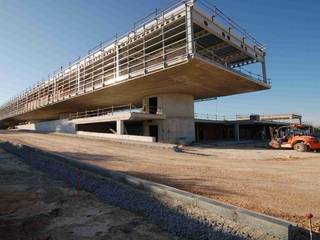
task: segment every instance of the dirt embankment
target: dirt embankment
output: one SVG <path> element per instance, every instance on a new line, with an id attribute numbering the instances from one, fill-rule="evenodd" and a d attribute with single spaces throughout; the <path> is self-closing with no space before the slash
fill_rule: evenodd
<path id="1" fill-rule="evenodd" d="M 38 148 L 71 156 L 81 161 L 88 162 L 106 168 L 122 172 L 168 185 L 215 199 L 230 203 L 234 205 L 296 222 L 301 226 L 308 228 L 308 223 L 305 217 L 306 213 L 313 212 L 313 229 L 320 232 L 320 153 L 303 153 L 287 150 L 273 150 L 258 148 L 239 148 L 230 146 L 225 148 L 199 147 L 187 147 L 182 154 L 167 150 L 115 143 L 108 141 L 73 137 L 49 134 L 43 134 L 20 132 L 2 132 L 0 136 L 1 140 L 10 140 L 34 146 Z"/>
<path id="2" fill-rule="evenodd" d="M 117 207 L 100 202 L 91 194 L 81 191 L 78 193 L 73 188 L 69 188 L 62 183 L 50 180 L 44 174 L 37 171 L 20 162 L 12 155 L 7 153 L 0 149 L 0 240 L 14 240 L 18 239 L 29 240 L 80 239 L 91 239 L 95 240 L 104 239 L 148 239 L 161 240 L 176 239 L 165 232 L 161 230 L 155 225 L 145 222 L 142 217 L 133 214 Z"/>

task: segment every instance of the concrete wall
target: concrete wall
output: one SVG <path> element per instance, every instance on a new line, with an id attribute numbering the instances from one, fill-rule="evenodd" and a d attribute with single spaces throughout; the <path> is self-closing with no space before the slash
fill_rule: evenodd
<path id="1" fill-rule="evenodd" d="M 66 119 L 62 119 L 60 120 L 56 120 L 43 122 L 26 124 L 17 126 L 18 129 L 29 130 L 34 130 L 42 132 L 52 132 L 71 133 L 75 133 L 76 131 L 76 129 L 75 124 L 70 121 Z"/>
<path id="2" fill-rule="evenodd" d="M 145 121 L 143 125 L 144 127 L 144 135 L 149 136 L 149 125 L 158 125 L 158 141 L 166 143 L 190 143 L 195 140 L 194 112 L 194 99 L 192 95 L 180 94 L 160 94 L 155 97 L 158 97 L 158 112 L 165 114 L 166 119 L 160 120 Z M 148 96 L 143 99 L 144 106 L 148 109 L 148 99 L 155 96 Z"/>

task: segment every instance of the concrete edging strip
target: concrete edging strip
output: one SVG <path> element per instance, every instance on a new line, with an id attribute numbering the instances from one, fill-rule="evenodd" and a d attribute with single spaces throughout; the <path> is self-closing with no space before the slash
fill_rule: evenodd
<path id="1" fill-rule="evenodd" d="M 8 142 L 0 142 L 0 146 L 6 150 L 22 158 L 26 158 L 28 162 L 41 156 L 50 159 L 50 161 L 57 161 L 70 166 L 75 169 L 79 169 L 105 177 L 129 186 L 144 192 L 150 193 L 153 195 L 164 195 L 170 198 L 179 200 L 187 204 L 195 204 L 199 207 L 224 218 L 235 222 L 241 225 L 250 227 L 281 239 L 293 239 L 296 234 L 297 226 L 295 223 L 290 222 L 266 215 L 240 208 L 235 206 L 211 199 L 205 197 L 168 186 L 131 176 L 125 174 L 102 168 L 96 166 L 88 163 L 84 163 L 67 156 L 60 154 L 48 152 L 25 145 Z"/>

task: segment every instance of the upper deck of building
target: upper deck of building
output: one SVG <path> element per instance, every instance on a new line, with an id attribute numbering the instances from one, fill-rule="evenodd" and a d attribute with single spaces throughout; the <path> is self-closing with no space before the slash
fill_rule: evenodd
<path id="1" fill-rule="evenodd" d="M 193 95 L 195 99 L 203 99 L 268 89 L 270 85 L 266 76 L 265 59 L 266 51 L 264 47 L 245 30 L 234 22 L 208 1 L 204 0 L 193 1 L 187 0 L 178 3 L 161 12 L 156 12 L 143 20 L 141 24 L 137 24 L 132 31 L 107 43 L 102 44 L 90 51 L 88 55 L 76 61 L 52 75 L 45 81 L 39 83 L 26 90 L 0 107 L 0 120 L 5 120 L 13 122 L 59 118 L 63 114 L 114 105 L 129 104 L 141 105 L 141 99 L 145 96 L 161 93 L 185 93 Z M 250 64 L 261 64 L 261 74 L 255 75 L 245 70 L 245 66 Z"/>

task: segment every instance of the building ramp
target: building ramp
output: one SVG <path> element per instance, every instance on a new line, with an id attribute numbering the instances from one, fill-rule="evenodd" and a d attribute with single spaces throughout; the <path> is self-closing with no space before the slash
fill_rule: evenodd
<path id="1" fill-rule="evenodd" d="M 154 114 L 139 112 L 130 112 L 130 110 L 126 111 L 125 111 L 110 113 L 106 115 L 98 116 L 87 117 L 74 119 L 70 120 L 75 124 L 88 124 L 93 123 L 110 122 L 122 120 L 120 121 L 142 121 L 160 119 L 164 119 L 166 118 L 164 114 Z"/>

